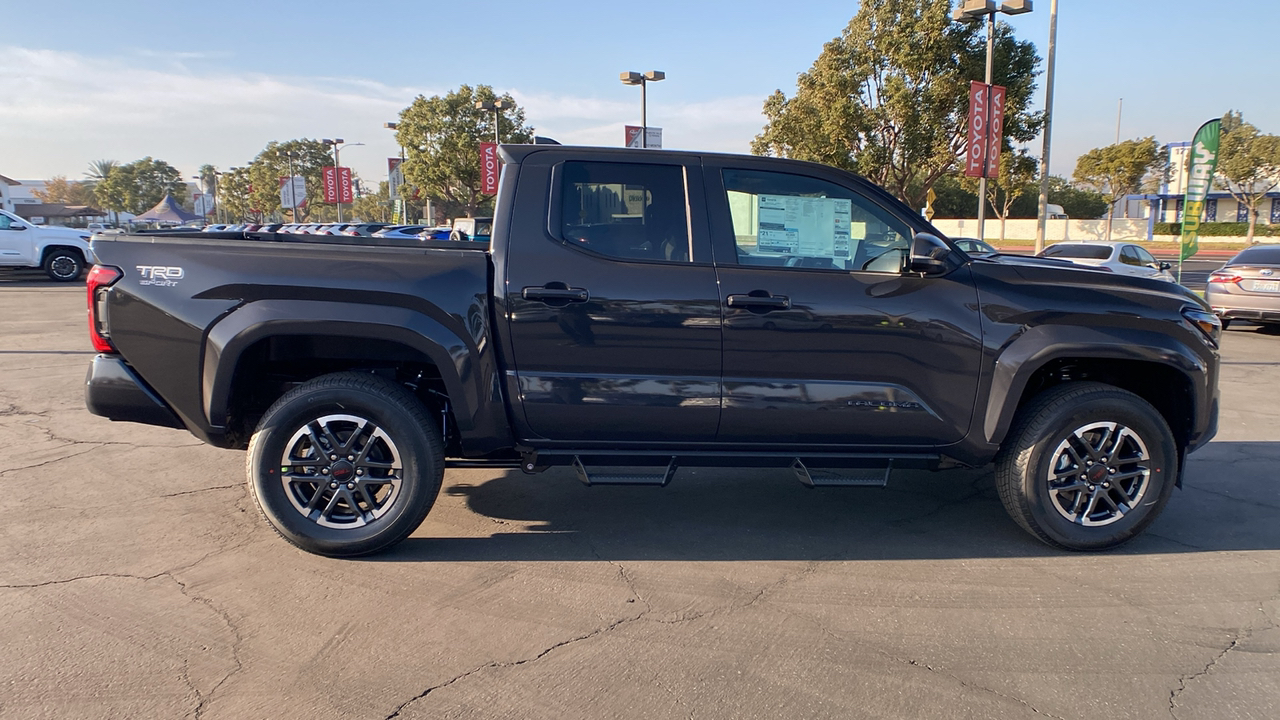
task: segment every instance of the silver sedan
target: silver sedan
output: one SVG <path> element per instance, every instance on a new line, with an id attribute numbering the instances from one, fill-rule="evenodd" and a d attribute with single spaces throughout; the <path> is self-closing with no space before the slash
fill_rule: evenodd
<path id="1" fill-rule="evenodd" d="M 1224 267 L 1212 273 L 1208 279 L 1205 298 L 1222 320 L 1224 327 L 1233 319 L 1240 319 L 1263 323 L 1280 323 L 1280 246 L 1254 246 L 1244 250 L 1231 259 Z"/>

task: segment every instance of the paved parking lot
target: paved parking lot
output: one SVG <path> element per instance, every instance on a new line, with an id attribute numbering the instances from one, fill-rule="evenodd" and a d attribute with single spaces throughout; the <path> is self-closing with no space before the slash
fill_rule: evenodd
<path id="1" fill-rule="evenodd" d="M 1118 552 L 1087 555 L 1056 552 L 1029 538 L 1003 513 L 987 471 L 899 474 L 887 490 L 806 490 L 782 471 L 682 470 L 669 488 L 585 488 L 566 469 L 531 478 L 509 471 L 450 471 L 435 510 L 413 537 L 388 555 L 357 561 L 328 560 L 295 551 L 262 523 L 243 486 L 243 453 L 205 447 L 184 432 L 108 422 L 83 410 L 82 381 L 89 353 L 81 286 L 56 286 L 33 275 L 0 274 L 0 534 L 0 717 L 7 718 L 739 718 L 1277 718 L 1280 701 L 1280 336 L 1234 326 L 1224 341 L 1222 428 L 1216 441 L 1192 457 L 1185 487 L 1149 532 Z"/>

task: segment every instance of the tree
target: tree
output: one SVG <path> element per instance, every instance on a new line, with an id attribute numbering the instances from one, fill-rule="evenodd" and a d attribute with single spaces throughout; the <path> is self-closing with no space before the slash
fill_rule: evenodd
<path id="1" fill-rule="evenodd" d="M 75 206 L 85 205 L 90 206 L 96 202 L 92 184 L 88 182 L 81 182 L 69 181 L 63 176 L 56 176 L 47 182 L 43 190 L 34 190 L 33 195 L 43 203 L 54 203 Z"/>
<path id="2" fill-rule="evenodd" d="M 1145 179 L 1163 173 L 1165 166 L 1164 155 L 1154 137 L 1123 141 L 1113 145 L 1093 149 L 1078 158 L 1073 177 L 1076 182 L 1102 194 L 1109 207 L 1106 239 L 1110 241 L 1112 224 L 1117 204 L 1141 188 Z"/>
<path id="3" fill-rule="evenodd" d="M 218 193 L 225 215 L 226 221 L 234 223 L 250 219 L 258 213 L 254 213 L 253 197 L 250 191 L 251 181 L 249 168 L 241 167 L 223 173 L 219 181 Z"/>
<path id="4" fill-rule="evenodd" d="M 858 172 L 893 192 L 912 207 L 922 207 L 929 188 L 960 164 L 966 145 L 970 81 L 984 78 L 985 36 L 978 25 L 950 21 L 951 0 L 865 0 L 841 36 L 827 43 L 809 72 L 800 75 L 795 95 L 788 99 L 779 89 L 763 105 L 768 124 L 752 143 L 753 153 L 815 161 Z M 1028 110 L 1040 60 L 1032 43 L 1015 40 L 1008 24 L 997 23 L 993 83 L 1007 87 L 1004 142 L 1033 140 L 1042 124 L 1040 115 Z"/>
<path id="5" fill-rule="evenodd" d="M 90 163 L 89 169 L 85 174 L 90 181 L 95 182 L 105 180 L 112 170 L 120 166 L 116 160 L 102 159 Z"/>
<path id="6" fill-rule="evenodd" d="M 1000 240 L 1005 240 L 1006 222 L 1018 200 L 1028 194 L 1038 174 L 1038 161 L 1024 151 L 1006 150 L 1000 154 L 997 178 L 989 179 L 987 186 L 987 204 L 1001 221 Z M 974 194 L 975 200 L 979 184 L 978 179 L 965 177 L 963 181 L 964 187 Z"/>
<path id="7" fill-rule="evenodd" d="M 382 222 L 388 220 L 390 201 L 388 181 L 380 181 L 377 193 L 367 193 L 359 196 L 351 206 L 352 217 L 366 222 Z"/>
<path id="8" fill-rule="evenodd" d="M 1222 132 L 1217 163 L 1217 184 L 1228 191 L 1236 201 L 1248 209 L 1248 242 L 1253 242 L 1259 212 L 1258 208 L 1264 198 L 1280 184 L 1280 136 L 1260 134 L 1255 126 L 1243 120 L 1242 114 L 1229 111 L 1222 118 Z"/>
<path id="9" fill-rule="evenodd" d="M 183 204 L 186 197 L 186 186 L 179 171 L 165 161 L 155 160 L 148 156 L 128 164 L 118 166 L 110 170 L 105 178 L 95 185 L 94 194 L 100 205 L 109 210 L 139 214 L 156 205 L 168 194 L 172 194 L 179 204 Z"/>
<path id="10" fill-rule="evenodd" d="M 296 139 L 283 142 L 272 141 L 249 163 L 248 174 L 252 188 L 251 207 L 268 215 L 282 211 L 280 199 L 280 178 L 288 177 L 291 167 L 294 174 L 305 178 L 306 192 L 306 204 L 301 206 L 293 215 L 292 222 L 304 222 L 316 215 L 324 215 L 322 168 L 333 165 L 333 158 L 329 146 L 318 140 Z"/>
<path id="11" fill-rule="evenodd" d="M 526 125 L 524 112 L 509 95 L 498 97 L 490 86 L 480 85 L 474 88 L 463 85 L 444 96 L 418 97 L 400 113 L 396 134 L 399 144 L 407 149 L 407 159 L 403 166 L 406 178 L 437 203 L 446 216 L 475 216 L 482 206 L 488 206 L 493 197 L 481 193 L 481 178 L 478 143 L 494 139 L 493 112 L 475 108 L 476 101 L 505 100 L 515 109 L 502 111 L 499 136 L 503 143 L 529 143 L 535 129 Z"/>

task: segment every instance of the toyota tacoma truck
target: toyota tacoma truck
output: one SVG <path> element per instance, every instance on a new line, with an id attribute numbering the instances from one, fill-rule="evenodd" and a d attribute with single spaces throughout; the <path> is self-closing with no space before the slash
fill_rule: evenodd
<path id="1" fill-rule="evenodd" d="M 41 268 L 53 281 L 68 282 L 79 279 L 86 264 L 91 233 L 84 229 L 57 227 L 36 224 L 4 210 L 0 210 L 0 267 Z"/>
<path id="2" fill-rule="evenodd" d="M 570 465 L 585 484 L 667 484 L 682 466 L 778 467 L 812 487 L 881 486 L 896 470 L 994 466 L 999 496 L 1015 522 L 1049 545 L 1076 550 L 1106 549 L 1134 537 L 1154 520 L 1180 482 L 1185 455 L 1208 442 L 1216 430 L 1219 321 L 1200 298 L 1173 283 L 1097 272 L 1064 261 L 1010 256 L 969 257 L 893 196 L 862 178 L 830 167 L 782 159 L 697 153 L 527 145 L 501 147 L 504 163 L 490 243 L 222 233 L 96 237 L 88 289 L 90 334 L 98 353 L 87 372 L 88 410 L 111 419 L 183 428 L 216 447 L 246 448 L 248 484 L 267 522 L 298 548 L 327 556 L 354 556 L 386 549 L 414 531 L 432 507 L 447 467 L 517 468 L 528 474 Z"/>

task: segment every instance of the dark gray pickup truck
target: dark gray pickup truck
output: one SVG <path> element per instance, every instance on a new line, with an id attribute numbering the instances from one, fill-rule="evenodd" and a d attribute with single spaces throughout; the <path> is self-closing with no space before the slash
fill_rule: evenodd
<path id="1" fill-rule="evenodd" d="M 896 469 L 994 466 L 1000 496 L 1015 521 L 1047 544 L 1078 550 L 1108 548 L 1132 538 L 1154 520 L 1179 482 L 1185 454 L 1209 441 L 1216 429 L 1219 321 L 1199 298 L 1175 284 L 1084 269 L 1067 262 L 1008 256 L 970 258 L 893 197 L 859 177 L 819 165 L 759 157 L 537 145 L 502 147 L 505 164 L 490 244 L 262 234 L 98 237 L 88 291 L 94 357 L 87 379 L 87 407 L 110 419 L 184 428 L 217 447 L 248 448 L 248 482 L 267 520 L 291 543 L 312 552 L 345 557 L 382 550 L 409 535 L 429 512 L 448 466 L 517 468 L 529 473 L 569 464 L 587 484 L 667 484 L 680 466 L 774 466 L 790 470 L 810 487 L 884 485 Z"/>

